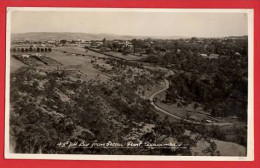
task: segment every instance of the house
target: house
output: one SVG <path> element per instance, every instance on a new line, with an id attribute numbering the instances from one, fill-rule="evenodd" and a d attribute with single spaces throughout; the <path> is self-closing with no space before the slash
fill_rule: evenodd
<path id="1" fill-rule="evenodd" d="M 44 55 L 37 53 L 33 55 L 37 57 L 42 57 Z"/>
<path id="2" fill-rule="evenodd" d="M 205 122 L 208 123 L 213 123 L 213 121 L 209 120 L 206 119 Z"/>
<path id="3" fill-rule="evenodd" d="M 27 54 L 22 54 L 24 55 L 20 55 L 20 58 L 29 58 L 31 56 Z"/>
<path id="4" fill-rule="evenodd" d="M 85 44 L 90 45 L 91 43 L 91 42 L 86 40 L 84 43 Z"/>
<path id="5" fill-rule="evenodd" d="M 52 40 L 46 41 L 50 44 L 56 44 L 56 41 Z"/>
<path id="6" fill-rule="evenodd" d="M 230 57 L 231 56 L 226 55 L 222 55 L 218 58 L 222 59 L 226 59 Z"/>
<path id="7" fill-rule="evenodd" d="M 234 120 L 235 120 L 239 118 L 235 115 L 229 117 Z"/>
<path id="8" fill-rule="evenodd" d="M 133 47 L 132 43 L 130 41 L 126 40 L 124 43 L 124 46 L 127 47 Z"/>
<path id="9" fill-rule="evenodd" d="M 235 54 L 236 56 L 240 56 L 242 55 L 238 52 L 236 52 Z"/>
<path id="10" fill-rule="evenodd" d="M 219 54 L 208 54 L 210 55 L 204 54 L 200 54 L 201 57 L 209 59 L 218 59 L 219 58 Z"/>
<path id="11" fill-rule="evenodd" d="M 199 55 L 205 58 L 209 57 L 206 55 L 208 54 L 201 54 Z"/>
<path id="12" fill-rule="evenodd" d="M 97 47 L 101 47 L 99 46 L 103 45 L 103 42 L 97 41 L 92 41 L 91 43 L 91 47 L 95 47 L 93 48 Z"/>
<path id="13" fill-rule="evenodd" d="M 210 54 L 209 57 L 209 59 L 218 59 L 219 58 L 219 54 Z"/>

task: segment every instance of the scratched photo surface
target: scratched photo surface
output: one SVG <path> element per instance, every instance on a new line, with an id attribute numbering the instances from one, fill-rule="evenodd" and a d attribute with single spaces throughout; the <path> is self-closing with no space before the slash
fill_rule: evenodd
<path id="1" fill-rule="evenodd" d="M 49 10 L 14 10 L 9 13 L 10 35 L 10 42 L 8 58 L 10 62 L 9 71 L 9 107 L 7 112 L 8 116 L 8 152 L 16 154 L 70 154 L 93 155 L 143 155 L 166 156 L 232 156 L 247 157 L 248 120 L 248 13 L 238 12 L 182 12 L 118 10 L 85 10 L 74 11 Z"/>

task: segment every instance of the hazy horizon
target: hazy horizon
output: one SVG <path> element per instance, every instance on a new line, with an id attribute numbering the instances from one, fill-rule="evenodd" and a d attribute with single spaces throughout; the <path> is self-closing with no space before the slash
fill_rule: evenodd
<path id="1" fill-rule="evenodd" d="M 177 12 L 133 12 L 125 11 L 127 12 L 103 11 L 11 11 L 11 34 L 24 33 L 71 33 L 102 34 L 108 34 L 122 36 L 168 37 L 174 36 L 181 37 L 199 37 L 212 38 L 232 36 L 247 36 L 248 32 L 247 13 L 211 13 Z"/>
<path id="2" fill-rule="evenodd" d="M 247 35 L 233 35 L 225 36 L 211 37 L 195 36 L 184 36 L 172 35 L 166 36 L 168 35 L 162 36 L 148 36 L 142 35 L 144 36 L 140 35 L 129 35 L 119 34 L 103 33 L 98 33 L 94 34 L 94 33 L 76 32 L 25 32 L 21 33 L 10 33 L 13 34 L 21 34 L 38 33 L 48 33 L 52 34 L 50 33 L 56 34 L 60 33 L 60 34 L 64 33 L 64 34 L 68 33 L 69 34 L 82 34 L 97 35 L 97 36 L 100 35 L 104 35 L 119 36 L 123 36 L 136 37 L 153 38 L 157 38 L 155 37 L 161 38 L 159 37 L 167 39 L 167 37 L 185 38 L 193 38 L 191 37 L 200 38 L 217 38 L 234 37 L 238 37 L 249 36 Z"/>

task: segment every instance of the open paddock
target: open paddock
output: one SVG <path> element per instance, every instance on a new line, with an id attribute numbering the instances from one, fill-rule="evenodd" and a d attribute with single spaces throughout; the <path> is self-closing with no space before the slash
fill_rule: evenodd
<path id="1" fill-rule="evenodd" d="M 73 69 L 78 70 L 84 74 L 82 76 L 84 80 L 96 79 L 105 80 L 109 79 L 108 78 L 108 76 L 106 73 L 102 72 L 94 67 L 94 64 L 92 63 L 95 59 L 96 64 L 100 64 L 103 65 L 105 64 L 104 60 L 92 58 L 92 57 L 79 56 L 71 54 L 68 54 L 61 51 L 54 50 L 53 52 L 46 54 L 46 56 L 51 58 L 61 63 L 63 65 L 59 66 L 62 69 Z"/>
<path id="2" fill-rule="evenodd" d="M 65 47 L 57 47 L 52 50 L 57 51 L 59 51 L 66 54 L 70 55 L 71 54 L 78 56 L 85 56 L 95 58 L 105 58 L 109 57 L 105 55 L 100 53 L 89 50 L 82 47 L 76 47 L 69 46 Z"/>
<path id="3" fill-rule="evenodd" d="M 111 51 L 109 52 L 104 52 L 105 55 L 107 55 L 123 59 L 128 60 L 139 60 L 145 58 L 144 56 L 138 56 L 131 54 L 123 55 L 122 53 L 118 52 Z"/>
<path id="4" fill-rule="evenodd" d="M 10 71 L 11 73 L 14 72 L 20 68 L 24 66 L 28 66 L 19 60 L 11 56 L 10 59 Z"/>

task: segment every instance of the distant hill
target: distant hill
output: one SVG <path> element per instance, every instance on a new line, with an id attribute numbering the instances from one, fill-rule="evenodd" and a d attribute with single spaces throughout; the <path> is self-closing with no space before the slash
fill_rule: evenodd
<path id="1" fill-rule="evenodd" d="M 101 40 L 104 38 L 106 38 L 108 40 L 119 39 L 124 40 L 135 39 L 133 38 L 140 39 L 150 38 L 159 39 L 176 39 L 183 38 L 185 37 L 177 36 L 151 36 L 153 37 L 147 36 L 136 36 L 124 35 L 104 34 L 98 34 L 78 33 L 63 33 L 41 32 L 30 32 L 28 33 L 21 33 L 11 34 L 11 39 L 12 41 L 23 40 L 30 40 L 34 41 L 43 40 L 57 40 L 66 39 L 75 40 L 79 39 L 84 40 Z"/>

